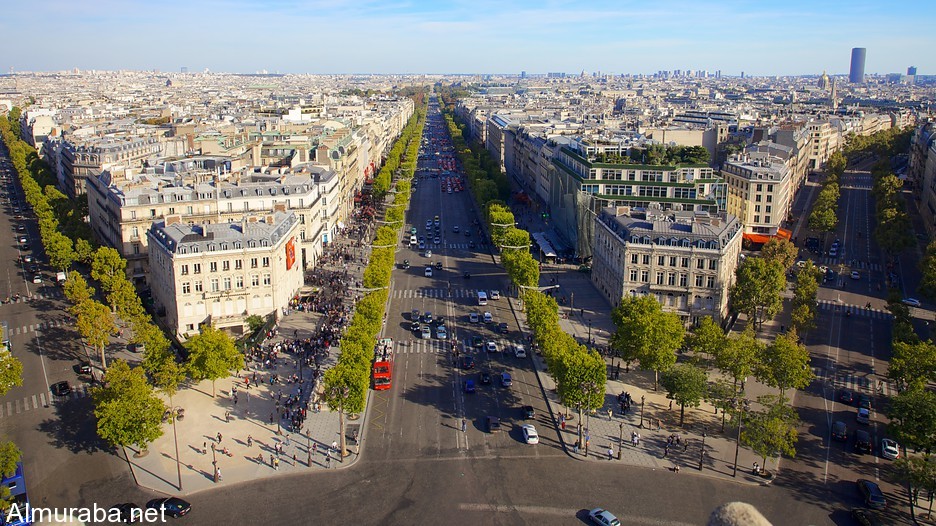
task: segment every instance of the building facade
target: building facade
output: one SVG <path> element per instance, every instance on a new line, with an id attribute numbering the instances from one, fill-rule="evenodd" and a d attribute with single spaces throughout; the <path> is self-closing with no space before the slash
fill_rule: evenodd
<path id="1" fill-rule="evenodd" d="M 728 213 L 739 218 L 744 227 L 745 234 L 754 234 L 750 238 L 755 242 L 766 242 L 768 237 L 783 235 L 780 230 L 792 207 L 794 192 L 792 172 L 787 162 L 780 158 L 764 152 L 753 151 L 731 158 L 723 165 L 722 174 L 728 189 Z"/>
<path id="2" fill-rule="evenodd" d="M 729 214 L 710 214 L 706 212 L 679 212 L 657 213 L 625 207 L 606 207 L 595 217 L 595 236 L 591 274 L 593 284 L 613 306 L 618 306 L 624 296 L 652 295 L 661 303 L 664 311 L 677 313 L 687 325 L 697 325 L 704 317 L 711 317 L 720 322 L 728 315 L 728 289 L 732 287 L 741 249 L 742 229 L 739 220 Z"/>
<path id="3" fill-rule="evenodd" d="M 260 216 L 250 215 L 237 222 L 191 225 L 183 222 L 181 215 L 171 215 L 153 224 L 146 233 L 149 247 L 150 277 L 155 305 L 161 315 L 164 311 L 167 326 L 182 339 L 198 333 L 200 325 L 207 323 L 235 334 L 245 333 L 248 317 L 252 315 L 266 316 L 285 308 L 303 285 L 303 271 L 296 258 L 296 249 L 298 245 L 299 217 L 280 204 L 272 213 Z"/>

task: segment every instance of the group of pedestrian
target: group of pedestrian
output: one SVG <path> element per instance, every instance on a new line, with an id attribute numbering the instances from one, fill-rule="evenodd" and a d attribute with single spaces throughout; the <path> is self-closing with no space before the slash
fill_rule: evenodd
<path id="1" fill-rule="evenodd" d="M 618 396 L 618 400 L 620 411 L 622 415 L 626 415 L 631 406 L 632 402 L 633 401 L 629 392 L 621 392 Z"/>

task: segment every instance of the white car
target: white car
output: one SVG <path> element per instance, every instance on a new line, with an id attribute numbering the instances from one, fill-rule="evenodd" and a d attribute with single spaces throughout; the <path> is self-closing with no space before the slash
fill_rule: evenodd
<path id="1" fill-rule="evenodd" d="M 492 341 L 488 341 L 485 346 L 486 351 L 490 353 L 494 353 L 498 352 L 498 349 L 496 343 Z"/>
<path id="2" fill-rule="evenodd" d="M 902 300 L 903 305 L 904 304 L 913 307 L 921 307 L 921 303 L 918 299 L 912 298 L 906 298 Z"/>
<path id="3" fill-rule="evenodd" d="M 895 460 L 899 458 L 899 444 L 895 441 L 891 439 L 883 438 L 881 444 L 881 452 L 883 457 L 888 459 Z"/>
<path id="4" fill-rule="evenodd" d="M 431 277 L 433 276 L 433 272 L 432 267 L 427 266 L 424 271 L 424 276 L 427 277 Z"/>
<path id="5" fill-rule="evenodd" d="M 521 426 L 523 434 L 524 440 L 526 444 L 538 444 L 539 440 L 538 438 L 538 434 L 533 424 L 525 424 Z"/>
<path id="6" fill-rule="evenodd" d="M 850 274 L 851 279 L 856 280 L 860 280 L 861 276 L 859 272 L 857 271 L 852 271 Z"/>
<path id="7" fill-rule="evenodd" d="M 37 275 L 34 276 L 32 280 L 32 283 L 37 284 L 41 284 L 42 282 L 42 276 L 37 274 Z"/>
<path id="8" fill-rule="evenodd" d="M 596 508 L 589 511 L 588 515 L 590 520 L 595 524 L 603 526 L 620 526 L 621 524 L 619 520 L 612 514 L 608 511 L 600 508 Z"/>
<path id="9" fill-rule="evenodd" d="M 480 317 L 478 313 L 477 312 L 473 312 L 469 314 L 469 322 L 472 323 L 479 323 L 480 319 Z"/>
<path id="10" fill-rule="evenodd" d="M 437 329 L 437 335 L 438 339 L 442 340 L 446 340 L 447 338 L 447 332 L 445 326 L 439 326 Z"/>
<path id="11" fill-rule="evenodd" d="M 432 257 L 432 253 L 431 249 L 427 249 L 424 254 L 425 257 Z"/>
<path id="12" fill-rule="evenodd" d="M 421 338 L 424 339 L 431 339 L 431 331 L 430 327 L 426 325 L 421 328 Z"/>
<path id="13" fill-rule="evenodd" d="M 491 313 L 487 311 L 483 313 L 483 322 L 485 323 L 489 323 L 493 322 L 493 318 Z"/>
<path id="14" fill-rule="evenodd" d="M 495 300 L 499 300 L 500 298 L 500 292 L 497 290 L 492 290 L 490 293 L 490 299 Z"/>
<path id="15" fill-rule="evenodd" d="M 522 344 L 516 344 L 514 348 L 515 356 L 517 358 L 526 358 L 527 356 L 525 348 Z"/>

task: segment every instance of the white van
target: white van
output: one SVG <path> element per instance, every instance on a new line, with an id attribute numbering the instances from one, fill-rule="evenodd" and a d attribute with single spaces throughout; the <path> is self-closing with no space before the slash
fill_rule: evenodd
<path id="1" fill-rule="evenodd" d="M 415 235 L 411 235 L 410 238 L 410 246 L 413 246 L 417 244 L 418 242 L 417 236 Z"/>
<path id="2" fill-rule="evenodd" d="M 478 294 L 478 304 L 482 306 L 487 305 L 488 297 L 485 291 L 479 291 Z"/>

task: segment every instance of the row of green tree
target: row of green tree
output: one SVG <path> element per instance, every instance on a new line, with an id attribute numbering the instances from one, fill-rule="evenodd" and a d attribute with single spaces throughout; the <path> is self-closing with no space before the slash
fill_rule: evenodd
<path id="1" fill-rule="evenodd" d="M 389 288 L 405 212 L 411 195 L 410 182 L 415 172 L 417 158 L 425 120 L 425 104 L 420 104 L 391 149 L 389 156 L 378 177 L 381 187 L 381 195 L 385 195 L 395 182 L 394 203 L 388 207 L 384 219 L 385 224 L 377 229 L 371 246 L 372 250 L 369 263 L 365 269 L 362 282 L 365 294 L 356 304 L 352 319 L 340 340 L 340 355 L 335 366 L 326 371 L 323 378 L 324 398 L 329 407 L 339 412 L 339 423 L 342 452 L 345 444 L 344 415 L 362 413 L 365 408 L 370 379 L 370 370 L 376 342 L 385 319 L 385 309 L 389 294 Z"/>
<path id="2" fill-rule="evenodd" d="M 845 159 L 840 152 L 835 152 L 827 163 L 827 178 L 823 181 L 821 189 L 808 219 L 808 226 L 812 231 L 825 234 L 835 231 L 838 223 L 838 202 L 840 195 L 839 179 L 845 168 Z"/>
<path id="3" fill-rule="evenodd" d="M 660 144 L 652 144 L 644 148 L 632 148 L 628 150 L 625 156 L 605 153 L 597 153 L 596 160 L 603 163 L 652 165 L 671 166 L 700 164 L 707 166 L 711 160 L 711 155 L 705 147 L 699 146 L 667 146 Z"/>

